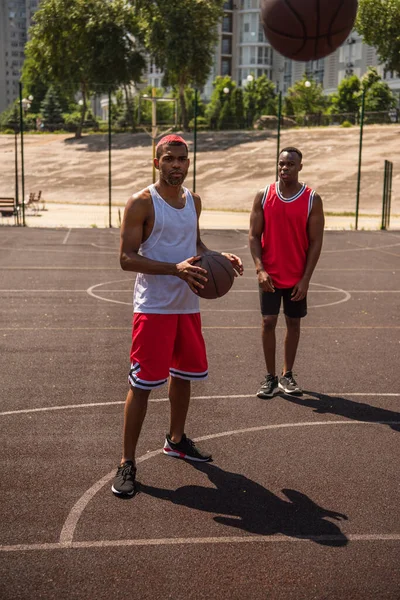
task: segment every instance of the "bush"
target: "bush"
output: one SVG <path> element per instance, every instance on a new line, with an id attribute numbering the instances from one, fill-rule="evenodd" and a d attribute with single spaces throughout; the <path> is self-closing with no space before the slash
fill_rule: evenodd
<path id="1" fill-rule="evenodd" d="M 69 132 L 76 132 L 79 126 L 81 119 L 81 113 L 77 111 L 76 112 L 68 113 L 63 113 L 64 123 L 64 129 Z"/>
<path id="2" fill-rule="evenodd" d="M 346 120 L 342 122 L 340 126 L 346 128 L 352 127 L 353 125 L 350 121 Z"/>
<path id="3" fill-rule="evenodd" d="M 197 130 L 206 130 L 209 128 L 208 121 L 205 117 L 199 116 L 197 118 Z M 189 125 L 189 127 L 192 131 L 194 128 L 194 118 L 190 120 Z"/>

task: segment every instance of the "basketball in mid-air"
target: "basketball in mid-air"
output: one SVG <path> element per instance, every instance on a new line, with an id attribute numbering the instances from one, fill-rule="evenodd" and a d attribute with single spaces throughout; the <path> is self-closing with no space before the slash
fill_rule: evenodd
<path id="1" fill-rule="evenodd" d="M 285 57 L 298 61 L 305 61 L 316 60 L 330 54 L 342 44 L 352 30 L 357 12 L 357 0 L 261 0 L 261 19 L 266 37 L 272 47 Z"/>
<path id="2" fill-rule="evenodd" d="M 202 282 L 205 288 L 197 288 L 199 297 L 206 299 L 216 299 L 226 294 L 231 289 L 235 277 L 234 270 L 230 261 L 224 256 L 218 252 L 212 251 L 207 251 L 199 260 L 194 263 L 192 263 L 207 270 L 207 282 Z"/>

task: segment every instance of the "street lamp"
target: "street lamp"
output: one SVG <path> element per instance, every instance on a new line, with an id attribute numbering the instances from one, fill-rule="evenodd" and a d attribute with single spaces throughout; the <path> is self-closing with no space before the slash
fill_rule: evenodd
<path id="1" fill-rule="evenodd" d="M 33 100 L 33 96 L 29 96 L 29 99 L 23 98 L 21 102 L 22 104 L 22 106 L 25 112 L 29 109 L 31 105 L 31 101 Z"/>
<path id="2" fill-rule="evenodd" d="M 229 94 L 230 91 L 228 87 L 224 87 L 223 90 L 223 91 L 225 94 Z"/>
<path id="3" fill-rule="evenodd" d="M 307 81 L 304 82 L 304 86 L 307 88 L 310 88 L 311 86 L 311 82 L 307 80 Z"/>

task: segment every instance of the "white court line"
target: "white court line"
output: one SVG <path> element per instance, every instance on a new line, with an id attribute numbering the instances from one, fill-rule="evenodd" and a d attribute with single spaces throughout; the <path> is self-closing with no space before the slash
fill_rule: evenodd
<path id="1" fill-rule="evenodd" d="M 62 244 L 66 244 L 71 233 L 72 229 L 73 228 L 70 228 L 67 233 L 62 243 Z"/>
<path id="2" fill-rule="evenodd" d="M 365 251 L 363 250 L 371 251 L 384 249 L 388 248 L 392 248 L 400 246 L 400 242 L 395 244 L 378 246 L 374 247 L 364 247 L 350 248 L 344 249 L 328 250 L 324 250 L 322 254 L 321 255 L 322 258 L 324 254 L 331 253 L 337 253 L 350 252 Z"/>
<path id="3" fill-rule="evenodd" d="M 222 432 L 203 436 L 194 439 L 195 442 L 210 440 L 240 434 L 250 433 L 273 430 L 292 428 L 340 425 L 399 425 L 400 421 L 377 421 L 373 422 L 355 421 L 341 421 L 321 421 L 294 423 L 285 423 L 281 424 L 260 426 Z M 115 475 L 115 469 L 103 477 L 86 491 L 79 499 L 72 508 L 63 525 L 60 535 L 59 541 L 61 544 L 72 543 L 74 534 L 79 520 L 86 507 L 93 498 Z M 156 456 L 162 453 L 164 449 L 160 448 L 138 458 L 136 462 L 138 464 Z"/>
<path id="4" fill-rule="evenodd" d="M 87 294 L 99 300 L 107 302 L 112 303 L 127 305 L 131 306 L 132 302 L 126 302 L 100 296 L 93 291 L 101 286 L 108 285 L 119 283 L 122 281 L 126 282 L 126 279 L 122 280 L 120 279 L 118 280 L 108 281 L 93 285 L 87 289 Z M 317 305 L 309 306 L 309 308 L 318 308 L 331 306 L 339 304 L 346 302 L 351 299 L 351 294 L 347 291 L 343 289 L 323 284 L 313 282 L 309 285 L 314 286 L 319 286 L 325 288 L 330 291 L 335 291 L 336 293 L 340 293 L 344 294 L 344 298 L 333 302 Z M 255 290 L 232 290 L 228 293 L 259 293 L 257 289 Z M 103 290 L 100 291 L 103 293 Z"/>
<path id="5" fill-rule="evenodd" d="M 41 407 L 0 412 L 0 416 L 7 416 L 32 413 L 46 412 L 73 409 L 90 408 L 94 407 L 120 405 L 125 404 L 125 401 L 109 401 L 105 402 L 87 403 L 49 406 L 47 407 Z M 395 393 L 347 392 L 317 392 L 322 396 L 342 397 L 347 396 L 374 397 L 372 396 L 385 397 L 399 397 L 400 393 Z M 200 400 L 237 399 L 256 398 L 256 393 L 251 394 L 223 395 L 199 396 L 195 396 L 191 397 L 191 401 Z M 168 402 L 170 398 L 167 397 L 163 398 L 150 398 L 149 402 L 155 403 Z M 317 399 L 313 396 L 310 396 L 303 394 L 302 399 Z"/>
<path id="6" fill-rule="evenodd" d="M 106 540 L 80 541 L 67 543 L 20 544 L 5 546 L 0 546 L 0 552 L 14 552 L 41 551 L 119 547 L 138 547 L 178 545 L 223 544 L 268 543 L 282 543 L 315 542 L 319 543 L 330 542 L 375 542 L 400 541 L 400 534 L 351 534 L 316 536 L 307 536 L 287 537 L 283 535 L 272 534 L 264 536 L 254 535 L 213 537 L 173 538 Z"/>

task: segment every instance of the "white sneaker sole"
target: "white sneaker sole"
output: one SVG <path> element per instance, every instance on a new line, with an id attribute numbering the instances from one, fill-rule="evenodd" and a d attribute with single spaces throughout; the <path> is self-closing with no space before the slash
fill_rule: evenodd
<path id="1" fill-rule="evenodd" d="M 279 389 L 283 391 L 287 394 L 298 395 L 302 395 L 303 393 L 303 391 L 299 388 L 295 390 L 290 390 L 286 388 L 280 383 L 279 384 Z"/>
<path id="2" fill-rule="evenodd" d="M 279 387 L 277 387 L 270 393 L 272 394 L 267 394 L 260 392 L 256 394 L 258 398 L 262 399 L 266 399 L 271 398 L 275 395 L 280 391 Z"/>
<path id="3" fill-rule="evenodd" d="M 125 492 L 121 492 L 115 489 L 113 485 L 112 485 L 111 489 L 113 493 L 119 496 L 133 496 L 135 493 L 135 491 L 133 491 L 130 493 Z"/>
<path id="4" fill-rule="evenodd" d="M 176 458 L 188 460 L 196 462 L 208 462 L 212 459 L 210 458 L 196 458 L 179 451 L 164 447 L 163 449 L 163 453 L 168 456 Z"/>

